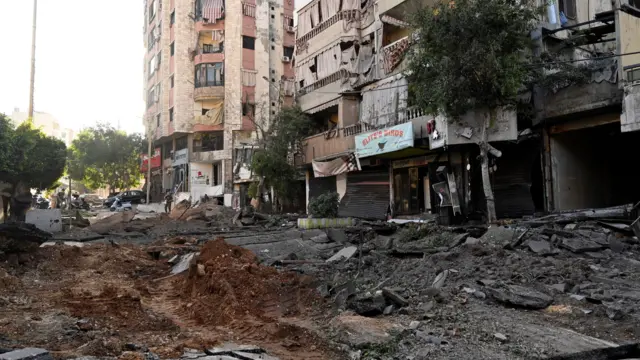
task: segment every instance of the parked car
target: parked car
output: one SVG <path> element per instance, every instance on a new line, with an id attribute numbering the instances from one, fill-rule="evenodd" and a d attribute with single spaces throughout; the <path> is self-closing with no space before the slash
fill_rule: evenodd
<path id="1" fill-rule="evenodd" d="M 140 190 L 132 190 L 128 191 L 125 191 L 118 194 L 116 196 L 110 197 L 103 202 L 104 207 L 111 207 L 117 198 L 122 202 L 129 202 L 133 204 L 142 204 L 146 203 L 146 193 Z"/>

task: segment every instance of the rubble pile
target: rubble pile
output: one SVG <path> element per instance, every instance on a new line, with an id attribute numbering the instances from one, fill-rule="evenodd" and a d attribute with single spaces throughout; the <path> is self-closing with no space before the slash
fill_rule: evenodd
<path id="1" fill-rule="evenodd" d="M 197 257 L 191 262 L 187 276 L 177 281 L 176 286 L 183 301 L 182 311 L 200 323 L 212 325 L 224 325 L 244 317 L 271 318 L 296 315 L 306 312 L 317 299 L 309 278 L 290 272 L 280 272 L 274 268 L 260 265 L 256 256 L 250 251 L 237 246 L 229 245 L 221 238 L 205 243 Z"/>
<path id="2" fill-rule="evenodd" d="M 432 224 L 408 224 L 391 234 L 387 228 L 382 236 L 372 229 L 344 244 L 341 258 L 319 266 L 314 263 L 288 265 L 324 280 L 317 291 L 352 318 L 349 326 L 333 320 L 335 337 L 365 358 L 393 359 L 400 355 L 448 359 L 543 358 L 602 347 L 602 339 L 618 344 L 635 340 L 640 332 L 640 243 L 630 230 L 586 218 L 574 218 L 559 222 L 557 217 L 551 220 L 488 227 L 443 227 Z M 373 330 L 367 328 L 367 319 L 372 317 L 381 321 L 373 327 L 395 329 L 372 337 Z M 556 339 L 542 342 L 531 337 L 541 338 Z M 565 333 L 552 335 L 552 330 Z"/>

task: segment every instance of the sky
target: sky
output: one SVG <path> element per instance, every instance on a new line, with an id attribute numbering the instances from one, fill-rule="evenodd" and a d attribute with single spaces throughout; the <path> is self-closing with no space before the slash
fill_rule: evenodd
<path id="1" fill-rule="evenodd" d="M 39 0 L 36 49 L 35 110 L 50 113 L 60 121 L 61 125 L 76 130 L 93 125 L 97 122 L 107 122 L 128 132 L 143 132 L 142 117 L 145 108 L 143 98 L 143 59 L 144 55 L 143 36 L 143 0 Z M 28 108 L 33 5 L 33 0 L 0 0 L 0 48 L 2 53 L 0 63 L 0 111 L 10 116 L 16 106 L 26 112 Z"/>
<path id="2" fill-rule="evenodd" d="M 107 122 L 128 132 L 144 132 L 142 118 L 145 107 L 143 97 L 143 58 L 145 52 L 142 33 L 144 17 L 143 0 L 38 0 L 38 7 L 36 51 L 35 111 L 50 113 L 59 120 L 62 126 L 77 130 L 102 122 Z M 28 108 L 33 5 L 33 0 L 0 0 L 0 47 L 2 54 L 0 62 L 0 112 L 10 115 L 16 107 L 26 112 Z M 296 9 L 303 6 L 311 0 L 297 0 Z"/>

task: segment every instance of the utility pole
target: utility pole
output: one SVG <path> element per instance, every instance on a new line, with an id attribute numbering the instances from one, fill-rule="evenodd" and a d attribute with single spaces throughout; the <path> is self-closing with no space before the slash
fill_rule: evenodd
<path id="1" fill-rule="evenodd" d="M 150 119 L 147 126 L 148 132 L 147 130 L 148 144 L 148 149 L 147 172 L 147 179 L 146 200 L 146 204 L 149 204 L 150 200 L 151 177 L 151 161 L 152 153 L 151 155 L 152 147 L 152 142 L 151 121 Z"/>
<path id="2" fill-rule="evenodd" d="M 35 74 L 35 65 L 36 43 L 36 35 L 37 13 L 37 0 L 33 0 L 33 13 L 32 36 L 31 63 L 30 84 L 30 92 L 28 114 L 28 118 L 33 119 L 34 113 L 34 96 Z"/>

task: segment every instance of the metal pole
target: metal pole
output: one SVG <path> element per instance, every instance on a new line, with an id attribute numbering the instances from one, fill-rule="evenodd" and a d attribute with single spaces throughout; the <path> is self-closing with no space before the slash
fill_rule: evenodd
<path id="1" fill-rule="evenodd" d="M 150 197 L 151 175 L 151 155 L 152 157 L 151 151 L 152 147 L 151 130 L 151 121 L 149 121 L 148 126 L 148 151 L 147 172 L 147 184 L 146 199 L 146 203 L 149 204 Z"/>
<path id="2" fill-rule="evenodd" d="M 33 119 L 34 113 L 34 95 L 35 73 L 35 65 L 36 43 L 36 34 L 37 12 L 37 0 L 33 0 L 33 13 L 32 36 L 31 63 L 30 86 L 30 92 L 28 114 L 28 118 Z"/>

